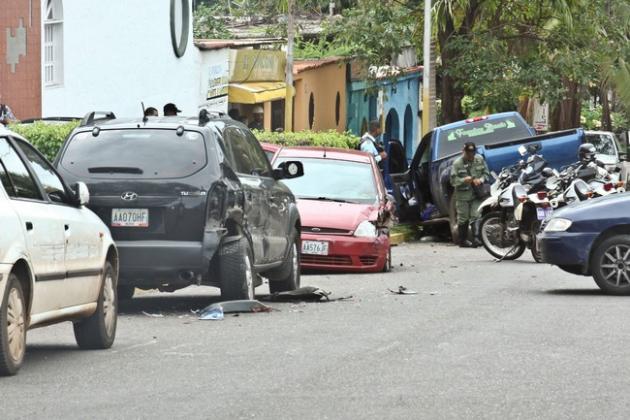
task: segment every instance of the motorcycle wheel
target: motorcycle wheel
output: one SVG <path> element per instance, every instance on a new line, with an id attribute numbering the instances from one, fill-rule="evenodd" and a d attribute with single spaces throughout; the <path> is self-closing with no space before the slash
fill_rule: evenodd
<path id="1" fill-rule="evenodd" d="M 541 222 L 537 220 L 532 223 L 531 230 L 532 234 L 531 235 L 532 239 L 531 248 L 531 252 L 532 256 L 536 263 L 542 263 L 542 256 L 540 250 L 537 246 L 537 236 L 540 232 Z"/>
<path id="2" fill-rule="evenodd" d="M 524 253 L 526 246 L 524 242 L 517 237 L 510 238 L 506 238 L 506 226 L 501 221 L 501 214 L 498 210 L 487 214 L 481 219 L 480 234 L 482 243 L 487 252 L 495 258 L 502 260 L 516 260 Z"/>

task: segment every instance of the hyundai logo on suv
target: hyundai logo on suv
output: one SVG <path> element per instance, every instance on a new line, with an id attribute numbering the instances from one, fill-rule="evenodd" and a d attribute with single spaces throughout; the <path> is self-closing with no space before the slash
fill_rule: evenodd
<path id="1" fill-rule="evenodd" d="M 121 196 L 122 199 L 126 201 L 133 201 L 137 199 L 138 198 L 138 194 L 134 192 L 124 192 Z"/>

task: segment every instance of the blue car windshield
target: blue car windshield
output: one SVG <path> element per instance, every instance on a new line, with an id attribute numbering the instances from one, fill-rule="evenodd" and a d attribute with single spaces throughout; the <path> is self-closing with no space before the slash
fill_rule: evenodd
<path id="1" fill-rule="evenodd" d="M 374 172 L 370 164 L 340 160 L 320 158 L 299 158 L 304 167 L 304 175 L 298 178 L 283 180 L 297 198 L 304 199 L 339 201 L 364 204 L 372 204 L 376 202 L 378 196 Z M 280 158 L 275 163 L 275 167 L 284 161 L 296 159 L 288 158 Z"/>
<path id="2" fill-rule="evenodd" d="M 495 144 L 525 138 L 531 136 L 528 127 L 517 117 L 513 116 L 489 120 L 487 119 L 468 123 L 459 127 L 444 130 L 440 130 L 438 142 L 438 159 L 458 153 L 462 150 L 465 142 L 473 142 L 478 146 Z"/>

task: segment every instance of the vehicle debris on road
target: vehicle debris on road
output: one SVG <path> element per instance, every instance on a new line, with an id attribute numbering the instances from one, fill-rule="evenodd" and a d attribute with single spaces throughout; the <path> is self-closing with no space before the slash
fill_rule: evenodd
<path id="1" fill-rule="evenodd" d="M 274 302 L 293 302 L 297 301 L 304 302 L 325 302 L 338 301 L 352 299 L 353 295 L 344 296 L 336 298 L 331 298 L 332 292 L 328 291 L 312 286 L 305 286 L 292 291 L 284 291 L 271 294 L 266 300 Z"/>
<path id="2" fill-rule="evenodd" d="M 159 318 L 163 318 L 164 316 L 163 314 L 159 313 L 151 313 L 144 311 L 142 311 L 142 314 L 148 317 Z"/>
<path id="3" fill-rule="evenodd" d="M 406 288 L 407 287 L 400 285 L 397 290 L 388 289 L 392 294 L 401 295 L 415 295 L 419 292 Z"/>
<path id="4" fill-rule="evenodd" d="M 200 311 L 198 320 L 220 320 L 224 319 L 224 314 L 235 313 L 250 313 L 269 312 L 277 310 L 264 304 L 257 300 L 236 300 L 232 301 L 219 302 L 212 304 Z"/>

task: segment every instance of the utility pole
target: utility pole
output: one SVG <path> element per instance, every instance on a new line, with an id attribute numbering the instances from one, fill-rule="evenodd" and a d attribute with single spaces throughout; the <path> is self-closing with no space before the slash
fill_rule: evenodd
<path id="1" fill-rule="evenodd" d="M 423 52 L 423 90 L 422 113 L 422 133 L 423 135 L 435 128 L 436 124 L 435 87 L 435 80 L 433 64 L 432 43 L 432 0 L 425 0 L 424 5 L 424 29 Z"/>
<path id="2" fill-rule="evenodd" d="M 294 0 L 287 0 L 287 42 L 285 80 L 286 86 L 285 109 L 285 118 L 284 131 L 289 132 L 293 131 L 292 122 L 293 124 L 293 52 L 295 32 L 294 25 L 294 19 L 293 12 Z"/>

